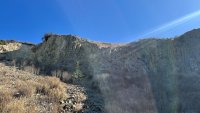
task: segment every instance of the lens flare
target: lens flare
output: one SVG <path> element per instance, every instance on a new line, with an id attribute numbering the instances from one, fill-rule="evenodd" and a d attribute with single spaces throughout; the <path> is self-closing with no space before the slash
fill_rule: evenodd
<path id="1" fill-rule="evenodd" d="M 146 33 L 140 36 L 141 39 L 141 37 L 154 36 L 156 34 L 169 30 L 174 28 L 178 26 L 186 23 L 193 20 L 194 19 L 198 17 L 200 17 L 200 10 L 199 10 L 195 12 L 187 15 L 183 17 L 180 18 L 168 23 L 161 26 L 157 28 L 152 30 L 152 31 Z"/>

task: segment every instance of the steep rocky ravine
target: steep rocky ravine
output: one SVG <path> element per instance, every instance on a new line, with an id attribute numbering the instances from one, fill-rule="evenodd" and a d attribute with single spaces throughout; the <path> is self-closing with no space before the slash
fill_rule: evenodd
<path id="1" fill-rule="evenodd" d="M 92 110 L 87 112 L 95 113 L 95 112 L 99 113 L 103 112 L 110 113 L 199 113 L 200 99 L 200 75 L 200 50 L 200 29 L 195 29 L 180 36 L 172 39 L 144 39 L 139 41 L 126 44 L 115 44 L 91 42 L 73 35 L 45 35 L 44 40 L 41 44 L 33 45 L 25 43 L 21 43 L 20 49 L 18 49 L 11 51 L 7 51 L 0 54 L 0 60 L 4 61 L 8 61 L 15 65 L 20 69 L 27 70 L 35 74 L 49 75 L 56 76 L 65 82 L 79 85 L 85 88 L 88 95 L 88 99 L 86 102 Z"/>

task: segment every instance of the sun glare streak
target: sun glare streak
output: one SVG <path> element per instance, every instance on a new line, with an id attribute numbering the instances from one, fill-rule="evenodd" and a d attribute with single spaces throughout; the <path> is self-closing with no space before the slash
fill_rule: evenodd
<path id="1" fill-rule="evenodd" d="M 183 17 L 180 18 L 168 23 L 161 26 L 147 33 L 140 36 L 140 38 L 143 37 L 149 36 L 154 34 L 155 33 L 161 32 L 177 26 L 187 22 L 199 16 L 200 16 L 200 10 L 199 10 L 195 12 L 187 15 Z"/>

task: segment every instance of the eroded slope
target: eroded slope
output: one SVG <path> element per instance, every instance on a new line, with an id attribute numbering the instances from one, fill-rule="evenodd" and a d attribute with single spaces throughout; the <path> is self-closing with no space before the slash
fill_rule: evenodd
<path id="1" fill-rule="evenodd" d="M 4 64 L 0 63 L 0 112 L 3 113 L 67 113 L 82 112 L 86 111 L 86 107 L 85 109 L 84 106 L 88 106 L 83 102 L 87 99 L 84 88 L 79 86 L 68 84 L 61 82 L 58 78 L 54 77 L 49 77 L 39 76 L 20 70 L 16 69 L 16 67 L 6 66 Z"/>

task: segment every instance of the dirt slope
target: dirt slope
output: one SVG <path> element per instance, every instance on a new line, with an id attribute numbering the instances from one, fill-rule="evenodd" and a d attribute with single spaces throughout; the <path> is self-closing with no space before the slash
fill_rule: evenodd
<path id="1" fill-rule="evenodd" d="M 0 63 L 0 112 L 3 113 L 66 113 L 83 112 L 87 109 L 83 106 L 87 106 L 84 102 L 87 98 L 86 94 L 85 93 L 85 89 L 82 87 L 70 84 L 66 84 L 60 81 L 58 78 L 54 77 L 50 77 L 38 76 L 25 71 L 19 70 L 15 68 L 17 67 L 5 66 L 4 64 Z"/>

